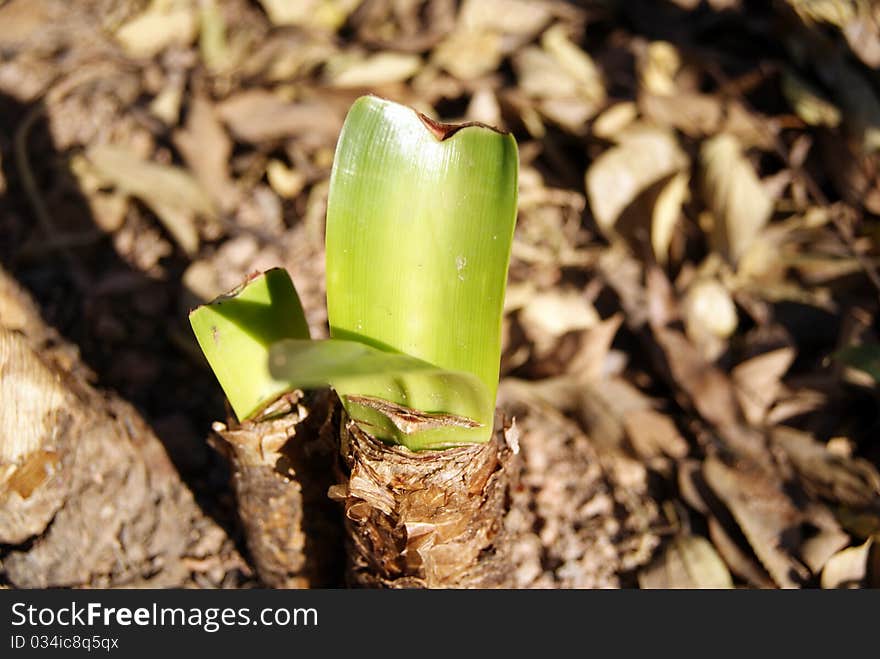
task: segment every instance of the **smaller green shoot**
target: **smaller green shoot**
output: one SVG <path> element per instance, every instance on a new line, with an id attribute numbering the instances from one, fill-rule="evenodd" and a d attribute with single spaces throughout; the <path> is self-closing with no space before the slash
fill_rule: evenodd
<path id="1" fill-rule="evenodd" d="M 289 381 L 274 379 L 269 370 L 269 351 L 272 345 L 284 339 L 309 339 L 310 333 L 298 295 L 287 271 L 279 267 L 251 278 L 237 289 L 193 310 L 190 314 L 190 321 L 197 340 L 238 419 L 243 420 L 250 418 L 291 389 Z"/>

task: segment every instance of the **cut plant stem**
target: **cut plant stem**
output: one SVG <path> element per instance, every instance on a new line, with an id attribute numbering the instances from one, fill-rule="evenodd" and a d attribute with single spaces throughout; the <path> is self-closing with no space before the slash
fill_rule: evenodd
<path id="1" fill-rule="evenodd" d="M 231 463 L 234 489 L 252 563 L 262 582 L 271 587 L 293 588 L 338 585 L 342 559 L 339 515 L 326 498 L 335 459 L 334 438 L 319 432 L 332 408 L 326 391 L 304 394 L 288 381 L 275 379 L 269 371 L 270 346 L 285 339 L 308 340 L 309 331 L 299 298 L 287 271 L 276 268 L 249 278 L 242 286 L 191 312 L 190 318 L 195 335 L 239 420 L 214 423 L 214 431 L 224 442 L 219 446 Z"/>
<path id="2" fill-rule="evenodd" d="M 343 561 L 341 522 L 339 512 L 325 494 L 332 483 L 332 469 L 336 459 L 336 440 L 326 423 L 335 403 L 327 390 L 305 394 L 296 392 L 280 399 L 260 419 L 228 424 L 214 423 L 214 430 L 224 442 L 220 447 L 226 454 L 231 464 L 238 509 L 244 530 L 251 560 L 262 582 L 268 586 L 283 588 L 332 587 L 340 585 Z"/>
<path id="3" fill-rule="evenodd" d="M 440 450 L 414 452 L 378 441 L 342 415 L 339 428 L 342 461 L 337 483 L 329 494 L 344 506 L 349 583 L 355 586 L 393 588 L 498 588 L 516 586 L 513 550 L 517 539 L 505 520 L 519 476 L 520 462 L 515 450 L 517 430 L 498 419 L 493 436 L 488 443 L 466 445 Z"/>
<path id="4" fill-rule="evenodd" d="M 357 585 L 391 587 L 501 587 L 513 585 L 511 546 L 504 521 L 518 473 L 515 433 L 494 411 L 499 372 L 502 310 L 516 211 L 518 153 L 512 136 L 478 124 L 455 126 L 435 122 L 406 107 L 375 97 L 364 97 L 355 102 L 346 119 L 336 151 L 329 191 L 326 240 L 328 314 L 332 339 L 356 341 L 390 353 L 401 353 L 454 376 L 443 379 L 429 370 L 400 372 L 418 385 L 377 388 L 375 380 L 346 380 L 333 383 L 345 408 L 337 420 L 342 461 L 337 482 L 330 495 L 344 505 L 350 582 Z M 413 420 L 426 426 L 422 432 L 392 432 Z M 487 393 L 461 386 L 468 380 L 459 374 L 471 375 Z M 438 425 L 440 415 L 478 422 Z"/>
<path id="5" fill-rule="evenodd" d="M 463 443 L 486 442 L 491 438 L 500 359 L 502 309 L 515 220 L 518 160 L 514 137 L 479 124 L 449 125 L 436 122 L 405 106 L 369 95 L 354 102 L 343 127 L 334 160 L 328 201 L 326 245 L 328 314 L 332 338 L 363 342 L 378 349 L 406 354 L 448 372 L 473 374 L 488 391 L 478 411 L 439 407 L 430 396 L 474 407 L 459 394 L 449 395 L 459 384 L 433 381 L 418 399 L 390 393 L 387 401 L 419 411 L 471 416 L 481 425 L 473 428 L 449 428 L 400 437 L 375 424 L 375 417 L 349 397 L 364 394 L 355 382 L 335 385 L 349 415 L 380 439 L 400 443 L 412 449 L 437 448 Z"/>

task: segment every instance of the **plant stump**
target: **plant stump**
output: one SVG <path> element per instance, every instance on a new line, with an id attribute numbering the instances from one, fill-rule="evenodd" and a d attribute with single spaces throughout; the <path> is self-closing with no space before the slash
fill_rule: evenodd
<path id="1" fill-rule="evenodd" d="M 276 588 L 330 587 L 338 585 L 342 561 L 341 523 L 338 511 L 326 494 L 331 483 L 335 453 L 332 440 L 323 428 L 329 411 L 329 391 L 305 396 L 298 392 L 285 396 L 274 407 L 274 414 L 240 424 L 215 423 L 214 430 L 223 441 L 219 448 L 225 452 L 231 464 L 239 514 L 244 529 L 251 560 L 261 580 L 268 586 Z"/>
<path id="2" fill-rule="evenodd" d="M 490 442 L 441 450 L 413 452 L 402 447 L 386 445 L 366 433 L 340 411 L 337 422 L 340 441 L 340 465 L 337 484 L 331 491 L 331 497 L 344 504 L 349 583 L 354 586 L 398 588 L 500 588 L 513 586 L 512 533 L 504 523 L 519 471 L 517 431 L 496 414 L 496 430 Z"/>

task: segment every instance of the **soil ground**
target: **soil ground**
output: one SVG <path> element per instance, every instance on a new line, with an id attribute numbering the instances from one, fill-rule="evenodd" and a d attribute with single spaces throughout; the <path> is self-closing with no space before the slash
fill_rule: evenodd
<path id="1" fill-rule="evenodd" d="M 389 97 L 446 122 L 477 120 L 513 131 L 521 154 L 519 212 L 510 271 L 499 405 L 519 425 L 524 476 L 508 523 L 519 531 L 517 584 L 523 587 L 866 587 L 880 584 L 880 441 L 878 437 L 878 238 L 880 230 L 880 15 L 873 3 L 839 0 L 823 3 L 730 0 L 639 2 L 480 0 L 313 0 L 296 3 L 219 0 L 10 0 L 0 3 L 0 262 L 35 298 L 46 321 L 77 347 L 95 385 L 130 401 L 152 427 L 199 506 L 243 547 L 226 461 L 208 443 L 212 421 L 227 418 L 222 393 L 201 357 L 187 324 L 187 310 L 239 284 L 250 273 L 279 265 L 291 271 L 315 336 L 327 336 L 323 286 L 323 221 L 335 141 L 348 106 L 364 92 Z M 233 559 L 215 576 L 189 575 L 191 585 L 238 587 L 259 585 L 248 566 Z"/>

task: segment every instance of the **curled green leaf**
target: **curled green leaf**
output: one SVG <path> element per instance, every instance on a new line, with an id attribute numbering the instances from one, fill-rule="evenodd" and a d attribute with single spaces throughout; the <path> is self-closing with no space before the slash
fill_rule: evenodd
<path id="1" fill-rule="evenodd" d="M 445 370 L 408 355 L 384 351 L 356 341 L 334 339 L 315 341 L 289 339 L 274 344 L 270 354 L 270 373 L 275 380 L 288 382 L 291 388 L 333 387 L 340 397 L 349 415 L 374 436 L 415 450 L 444 447 L 477 441 L 492 429 L 494 401 L 490 392 L 477 377 L 470 373 Z"/>

